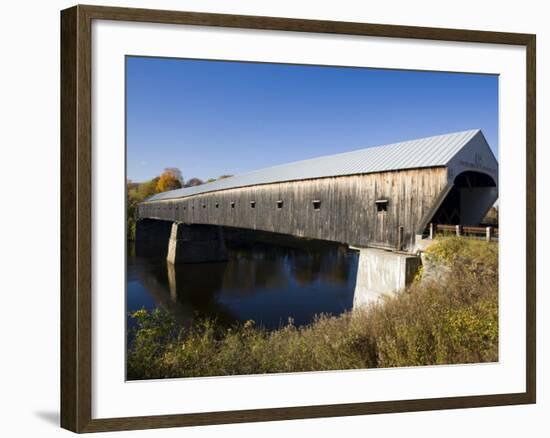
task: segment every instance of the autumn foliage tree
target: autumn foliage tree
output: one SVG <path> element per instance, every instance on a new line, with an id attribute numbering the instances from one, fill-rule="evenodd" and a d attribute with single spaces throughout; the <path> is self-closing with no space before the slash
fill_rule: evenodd
<path id="1" fill-rule="evenodd" d="M 178 169 L 166 168 L 160 176 L 156 184 L 156 192 L 158 193 L 167 191 L 177 189 L 182 187 L 181 174 Z"/>
<path id="2" fill-rule="evenodd" d="M 166 168 L 165 167 L 164 172 L 168 172 L 174 175 L 174 177 L 178 179 L 181 185 L 183 186 L 184 182 L 183 177 L 181 172 L 178 168 L 172 167 L 168 168 Z"/>
<path id="3" fill-rule="evenodd" d="M 127 240 L 135 240 L 136 220 L 138 204 L 142 202 L 146 199 L 158 193 L 170 190 L 181 188 L 183 180 L 180 170 L 176 168 L 165 168 L 161 175 L 140 183 L 136 183 L 129 180 L 127 182 Z"/>

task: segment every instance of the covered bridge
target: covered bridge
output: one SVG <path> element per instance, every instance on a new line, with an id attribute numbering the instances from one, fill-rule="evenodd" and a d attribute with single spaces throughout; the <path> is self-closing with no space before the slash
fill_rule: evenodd
<path id="1" fill-rule="evenodd" d="M 193 187 L 180 189 L 157 194 L 140 204 L 138 210 L 138 235 L 148 234 L 142 229 L 154 219 L 181 224 L 197 224 L 244 228 L 339 242 L 358 247 L 369 247 L 412 251 L 418 238 L 426 234 L 429 223 L 478 225 L 498 196 L 498 163 L 481 130 L 471 130 L 358 150 L 270 167 Z"/>

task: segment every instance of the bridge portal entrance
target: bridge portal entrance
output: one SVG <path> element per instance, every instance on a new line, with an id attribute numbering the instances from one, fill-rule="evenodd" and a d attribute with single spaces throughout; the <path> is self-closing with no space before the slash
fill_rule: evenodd
<path id="1" fill-rule="evenodd" d="M 455 179 L 453 186 L 429 222 L 436 224 L 475 226 L 479 225 L 489 209 L 491 208 L 498 198 L 498 190 L 495 182 L 491 176 L 480 172 L 470 171 L 460 173 Z"/>

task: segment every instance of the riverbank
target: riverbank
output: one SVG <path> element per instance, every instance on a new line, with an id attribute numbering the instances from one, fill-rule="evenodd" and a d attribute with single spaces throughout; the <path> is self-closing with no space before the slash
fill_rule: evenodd
<path id="1" fill-rule="evenodd" d="M 202 319 L 186 330 L 180 329 L 169 314 L 159 309 L 151 312 L 142 309 L 133 313 L 137 326 L 134 339 L 128 353 L 128 376 L 129 380 L 159 378 L 234 375 L 428 365 L 488 362 L 498 361 L 498 244 L 459 238 L 446 238 L 435 242 L 424 255 L 429 265 L 445 275 L 419 275 L 414 284 L 406 290 L 367 308 L 344 313 L 337 317 L 321 314 L 309 325 L 298 327 L 291 321 L 277 330 L 268 331 L 251 321 L 227 328 L 210 319 Z"/>

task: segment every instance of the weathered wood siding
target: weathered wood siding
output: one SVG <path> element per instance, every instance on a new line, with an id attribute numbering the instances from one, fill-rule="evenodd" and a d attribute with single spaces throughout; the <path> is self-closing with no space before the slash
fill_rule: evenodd
<path id="1" fill-rule="evenodd" d="M 311 238 L 335 241 L 357 246 L 377 246 L 396 248 L 399 243 L 399 227 L 403 227 L 403 249 L 411 248 L 414 243 L 414 236 L 419 224 L 447 183 L 447 168 L 440 167 L 337 177 L 278 183 L 232 189 L 175 199 L 142 203 L 139 208 L 139 218 L 151 218 L 200 224 L 209 224 L 261 230 Z M 377 212 L 376 200 L 388 199 L 387 212 Z M 320 201 L 320 209 L 315 211 L 313 201 Z M 282 209 L 277 207 L 278 201 L 283 201 Z M 255 208 L 251 208 L 251 202 L 255 202 Z"/>

